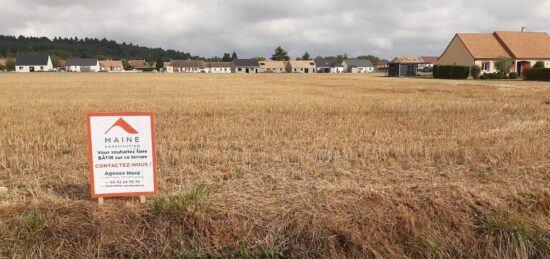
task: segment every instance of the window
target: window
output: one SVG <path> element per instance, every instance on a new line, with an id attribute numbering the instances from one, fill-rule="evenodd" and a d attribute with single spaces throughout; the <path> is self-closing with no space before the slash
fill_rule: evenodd
<path id="1" fill-rule="evenodd" d="M 490 62 L 483 62 L 481 68 L 483 69 L 481 70 L 488 71 L 490 70 Z"/>
<path id="2" fill-rule="evenodd" d="M 238 68 L 238 71 L 241 72 L 242 70 L 242 68 Z"/>

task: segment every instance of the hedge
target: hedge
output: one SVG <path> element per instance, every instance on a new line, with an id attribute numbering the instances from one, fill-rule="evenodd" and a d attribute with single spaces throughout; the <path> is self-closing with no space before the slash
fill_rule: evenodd
<path id="1" fill-rule="evenodd" d="M 433 77 L 435 78 L 446 79 L 466 79 L 469 77 L 470 73 L 470 67 L 468 66 L 452 65 L 435 65 L 433 69 Z"/>
<path id="2" fill-rule="evenodd" d="M 550 68 L 534 68 L 526 70 L 524 76 L 525 76 L 525 80 L 536 81 L 550 81 Z"/>

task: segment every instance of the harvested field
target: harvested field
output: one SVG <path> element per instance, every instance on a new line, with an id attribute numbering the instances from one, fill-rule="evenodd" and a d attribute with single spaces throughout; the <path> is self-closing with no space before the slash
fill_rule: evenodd
<path id="1" fill-rule="evenodd" d="M 513 81 L 455 81 L 416 79 L 401 79 L 359 75 L 246 75 L 150 74 L 17 74 L 0 74 L 0 257 L 93 257 L 200 258 L 204 257 L 453 258 L 548 258 L 550 251 L 550 84 Z M 108 199 L 102 207 L 90 199 L 85 122 L 86 111 L 153 111 L 156 117 L 159 187 L 160 195 L 141 205 L 136 199 Z"/>

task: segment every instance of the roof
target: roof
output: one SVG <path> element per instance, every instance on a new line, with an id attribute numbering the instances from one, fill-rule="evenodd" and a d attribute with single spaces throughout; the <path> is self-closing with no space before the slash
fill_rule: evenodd
<path id="1" fill-rule="evenodd" d="M 348 59 L 344 61 L 348 66 L 353 67 L 373 67 L 373 65 L 371 61 L 370 60 L 360 59 Z"/>
<path id="2" fill-rule="evenodd" d="M 496 58 L 500 56 L 511 57 L 499 41 L 493 34 L 489 33 L 458 33 L 457 36 L 462 42 L 474 58 L 483 59 L 489 59 Z"/>
<path id="3" fill-rule="evenodd" d="M 63 59 L 59 59 L 57 62 L 57 67 L 65 67 L 66 65 L 67 60 Z"/>
<path id="4" fill-rule="evenodd" d="M 16 64 L 18 66 L 30 66 L 41 65 L 45 66 L 48 64 L 49 56 L 47 55 L 21 55 L 17 57 Z"/>
<path id="5" fill-rule="evenodd" d="M 100 67 L 123 67 L 122 61 L 107 60 L 105 61 L 99 61 Z"/>
<path id="6" fill-rule="evenodd" d="M 234 59 L 232 62 L 232 64 L 236 67 L 260 67 L 258 60 L 254 59 Z"/>
<path id="7" fill-rule="evenodd" d="M 316 66 L 319 67 L 342 67 L 342 66 L 336 59 L 330 58 L 319 58 L 314 60 Z"/>
<path id="8" fill-rule="evenodd" d="M 135 68 L 151 68 L 151 66 L 144 60 L 129 60 L 128 63 L 131 66 Z"/>
<path id="9" fill-rule="evenodd" d="M 512 57 L 517 58 L 550 58 L 550 36 L 545 32 L 508 32 L 496 31 L 493 35 L 503 43 L 504 47 Z"/>
<path id="10" fill-rule="evenodd" d="M 97 59 L 85 58 L 71 58 L 66 60 L 66 66 L 96 66 L 98 62 L 98 60 Z"/>
<path id="11" fill-rule="evenodd" d="M 437 63 L 439 57 L 435 56 L 421 56 L 422 60 L 424 60 L 426 63 L 433 64 Z"/>
<path id="12" fill-rule="evenodd" d="M 264 68 L 286 68 L 285 63 L 282 61 L 259 61 L 261 67 Z"/>
<path id="13" fill-rule="evenodd" d="M 389 61 L 385 59 L 381 59 L 383 60 L 379 60 L 376 65 L 381 66 L 387 65 L 390 61 Z"/>
<path id="14" fill-rule="evenodd" d="M 206 62 L 205 65 L 206 67 L 217 68 L 230 68 L 232 64 L 231 62 Z"/>
<path id="15" fill-rule="evenodd" d="M 420 64 L 425 64 L 426 62 L 420 57 L 396 57 L 390 63 L 398 64 L 401 63 Z"/>
<path id="16" fill-rule="evenodd" d="M 174 67 L 195 68 L 204 68 L 205 66 L 205 62 L 200 60 L 172 60 L 170 64 Z"/>
<path id="17" fill-rule="evenodd" d="M 315 66 L 315 62 L 312 60 L 296 60 L 294 61 L 288 61 L 291 67 L 302 68 L 308 68 L 313 67 Z"/>

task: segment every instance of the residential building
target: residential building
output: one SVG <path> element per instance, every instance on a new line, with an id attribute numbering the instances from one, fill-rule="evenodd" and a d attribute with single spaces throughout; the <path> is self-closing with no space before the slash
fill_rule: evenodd
<path id="1" fill-rule="evenodd" d="M 374 67 L 371 61 L 370 60 L 358 59 L 346 59 L 348 60 L 344 60 L 342 64 L 344 68 L 344 71 L 348 73 L 370 73 L 374 72 Z"/>
<path id="2" fill-rule="evenodd" d="M 230 62 L 206 62 L 205 65 L 205 72 L 208 73 L 231 73 L 231 69 L 232 63 Z"/>
<path id="3" fill-rule="evenodd" d="M 100 68 L 99 63 L 97 59 L 87 58 L 71 58 L 66 60 L 65 69 L 68 72 L 96 72 L 100 71 Z"/>
<path id="4" fill-rule="evenodd" d="M 525 70 L 532 67 L 539 61 L 544 63 L 546 67 L 550 67 L 550 36 L 545 32 L 508 32 L 499 31 L 492 33 L 459 33 L 455 35 L 443 53 L 438 60 L 438 64 L 447 65 L 459 65 L 470 66 L 477 65 L 482 68 L 482 73 L 490 73 L 497 72 L 495 65 L 495 61 L 500 57 L 505 57 L 513 59 L 513 66 L 510 72 L 516 72 L 522 76 Z"/>
<path id="5" fill-rule="evenodd" d="M 287 72 L 292 73 L 302 73 L 307 74 L 316 72 L 316 68 L 315 63 L 313 60 L 292 60 L 294 61 L 290 61 L 286 62 Z"/>
<path id="6" fill-rule="evenodd" d="M 173 60 L 170 62 L 174 72 L 193 73 L 204 73 L 205 71 L 205 62 L 201 60 Z"/>
<path id="7" fill-rule="evenodd" d="M 258 60 L 254 59 L 234 59 L 232 62 L 232 73 L 259 73 L 261 70 L 260 64 L 259 64 Z"/>
<path id="8" fill-rule="evenodd" d="M 46 55 L 21 55 L 17 57 L 15 68 L 16 68 L 16 72 L 27 72 L 48 71 L 53 71 L 53 65 L 50 56 Z"/>
<path id="9" fill-rule="evenodd" d="M 99 61 L 100 69 L 100 71 L 107 72 L 122 72 L 124 71 L 124 67 L 122 61 L 118 60 L 106 60 L 102 61 Z"/>
<path id="10" fill-rule="evenodd" d="M 265 60 L 263 61 L 259 61 L 259 62 L 261 69 L 260 71 L 263 73 L 282 73 L 286 72 L 286 66 L 284 61 L 269 61 Z"/>
<path id="11" fill-rule="evenodd" d="M 317 72 L 318 73 L 342 73 L 344 72 L 344 68 L 336 59 L 330 58 L 319 58 L 314 60 Z"/>

